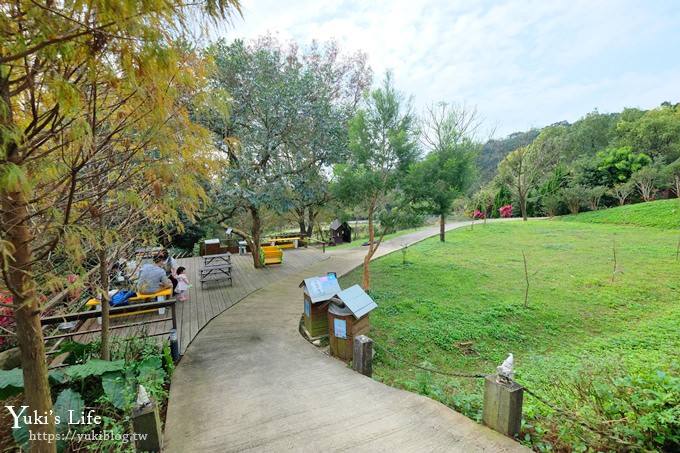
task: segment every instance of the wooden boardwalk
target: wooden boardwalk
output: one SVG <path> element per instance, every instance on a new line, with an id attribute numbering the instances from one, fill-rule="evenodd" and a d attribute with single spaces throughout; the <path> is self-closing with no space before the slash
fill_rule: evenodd
<path id="1" fill-rule="evenodd" d="M 183 302 L 178 301 L 176 305 L 177 321 L 181 355 L 185 352 L 190 343 L 208 322 L 252 293 L 266 286 L 309 267 L 329 257 L 319 249 L 311 247 L 296 249 L 284 249 L 283 264 L 271 265 L 263 269 L 257 269 L 253 267 L 252 255 L 248 254 L 243 256 L 232 254 L 232 267 L 233 286 L 228 281 L 206 282 L 201 289 L 199 269 L 203 262 L 203 257 L 192 257 L 178 260 L 179 265 L 186 267 L 186 274 L 193 287 L 186 292 L 187 301 Z M 173 327 L 170 320 L 150 324 L 111 330 L 112 336 L 126 338 L 144 335 L 157 335 L 160 342 L 167 340 L 166 334 Z M 112 326 L 164 319 L 170 317 L 169 309 L 163 316 L 157 313 L 134 315 L 110 320 Z M 97 329 L 97 321 L 93 319 L 86 322 L 82 330 Z M 93 338 L 88 335 L 74 335 L 74 341 L 87 342 Z"/>
<path id="2" fill-rule="evenodd" d="M 366 253 L 365 247 L 329 250 L 330 258 L 278 280 L 251 294 L 234 307 L 212 321 L 195 339 L 173 374 L 166 420 L 163 451 L 167 453 L 204 452 L 391 452 L 531 453 L 528 449 L 508 438 L 457 413 L 445 406 L 426 397 L 387 386 L 353 371 L 342 361 L 326 356 L 299 334 L 298 327 L 303 308 L 302 291 L 298 286 L 302 279 L 332 271 L 342 275 L 361 264 Z M 383 242 L 375 256 L 381 256 L 438 233 L 438 226 Z M 446 226 L 451 229 L 470 224 L 457 223 Z"/>

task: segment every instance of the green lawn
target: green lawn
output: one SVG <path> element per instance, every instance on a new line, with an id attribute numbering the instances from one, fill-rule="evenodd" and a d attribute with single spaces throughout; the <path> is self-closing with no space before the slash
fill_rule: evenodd
<path id="1" fill-rule="evenodd" d="M 680 306 L 678 299 L 680 261 L 676 261 L 677 232 L 659 229 L 556 221 L 534 221 L 481 225 L 448 233 L 446 244 L 432 238 L 408 249 L 405 265 L 401 252 L 382 258 L 371 265 L 372 294 L 379 306 L 371 315 L 371 338 L 403 359 L 420 365 L 454 373 L 492 373 L 511 351 L 515 356 L 517 381 L 557 404 L 590 420 L 618 416 L 610 407 L 599 407 L 603 395 L 589 395 L 583 388 L 631 376 L 654 377 L 660 370 L 677 378 L 680 346 Z M 433 397 L 476 419 L 481 418 L 482 380 L 452 378 L 422 371 L 378 352 L 374 366 L 375 379 Z M 525 396 L 526 442 L 538 450 L 550 448 L 577 449 L 595 442 L 611 442 L 581 431 L 529 396 Z M 526 254 L 530 278 L 528 306 L 524 307 L 525 279 L 522 252 Z M 360 269 L 341 279 L 343 288 L 361 281 Z M 473 355 L 464 355 L 455 343 L 473 341 Z M 679 398 L 680 380 L 671 382 L 671 398 Z M 669 429 L 680 431 L 680 411 Z M 611 281 L 614 270 L 614 247 L 619 270 Z M 619 422 L 614 428 L 628 428 Z"/>
<path id="2" fill-rule="evenodd" d="M 564 216 L 560 220 L 569 221 L 573 221 L 583 223 L 599 223 L 627 225 L 655 227 L 667 229 L 680 228 L 680 199 L 675 199 L 661 200 L 645 203 L 640 203 L 605 209 L 587 212 L 575 215 Z"/>

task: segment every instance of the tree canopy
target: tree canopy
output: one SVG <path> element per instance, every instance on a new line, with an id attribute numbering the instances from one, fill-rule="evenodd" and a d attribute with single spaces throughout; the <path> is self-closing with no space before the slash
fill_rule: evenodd
<path id="1" fill-rule="evenodd" d="M 405 189 L 413 201 L 421 204 L 420 208 L 426 212 L 439 216 L 440 232 L 440 240 L 445 242 L 445 218 L 452 210 L 453 202 L 456 198 L 464 195 L 473 182 L 476 171 L 475 161 L 481 147 L 476 138 L 477 131 L 481 122 L 476 110 L 465 105 L 440 104 L 428 106 L 422 123 L 421 144 L 428 153 L 423 160 L 416 162 L 405 179 Z"/>
<path id="2" fill-rule="evenodd" d="M 368 219 L 369 242 L 367 255 L 364 260 L 364 273 L 363 286 L 366 291 L 370 289 L 369 263 L 380 244 L 385 230 L 376 243 L 373 222 L 377 208 L 391 190 L 395 188 L 418 156 L 416 136 L 416 119 L 409 100 L 401 93 L 395 89 L 391 73 L 387 73 L 381 87 L 374 90 L 367 96 L 364 105 L 350 122 L 349 135 L 349 147 L 350 153 L 344 163 L 335 166 L 336 181 L 335 192 L 339 199 L 362 207 Z"/>
<path id="3" fill-rule="evenodd" d="M 226 165 L 215 186 L 214 197 L 221 201 L 215 205 L 223 221 L 232 218 L 237 211 L 248 211 L 250 218 L 250 237 L 255 265 L 259 267 L 258 253 L 264 211 L 272 211 L 282 214 L 296 209 L 302 229 L 315 218 L 320 206 L 327 201 L 327 183 L 325 169 L 346 156 L 347 122 L 354 113 L 358 98 L 368 85 L 371 75 L 363 54 L 342 58 L 335 42 L 313 46 L 308 53 L 302 53 L 291 42 L 286 46 L 270 36 L 264 36 L 249 44 L 239 41 L 229 44 L 221 41 L 211 46 L 208 52 L 218 65 L 213 80 L 213 93 L 228 93 L 220 103 L 196 113 L 196 118 L 214 132 L 216 146 L 225 154 Z M 228 112 L 222 108 L 226 103 L 229 107 Z"/>

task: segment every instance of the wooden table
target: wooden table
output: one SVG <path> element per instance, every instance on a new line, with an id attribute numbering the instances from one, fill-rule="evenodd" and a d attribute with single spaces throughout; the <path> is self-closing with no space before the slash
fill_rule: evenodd
<path id="1" fill-rule="evenodd" d="M 221 263 L 219 264 L 210 264 L 200 267 L 200 276 L 201 288 L 203 288 L 203 283 L 211 281 L 216 281 L 229 280 L 231 286 L 233 283 L 231 272 L 232 270 L 232 264 Z"/>
<path id="2" fill-rule="evenodd" d="M 205 255 L 203 256 L 204 260 L 204 266 L 219 265 L 232 265 L 231 258 L 231 253 L 225 253 L 221 254 Z"/>

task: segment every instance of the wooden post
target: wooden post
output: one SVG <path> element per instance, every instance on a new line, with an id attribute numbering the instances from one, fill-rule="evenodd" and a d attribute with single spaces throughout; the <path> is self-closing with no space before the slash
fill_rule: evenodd
<path id="1" fill-rule="evenodd" d="M 353 347 L 353 367 L 355 371 L 368 377 L 372 377 L 372 366 L 373 344 L 373 340 L 364 335 L 355 336 Z"/>
<path id="2" fill-rule="evenodd" d="M 498 383 L 496 374 L 485 377 L 483 409 L 483 421 L 485 425 L 507 436 L 512 437 L 519 434 L 521 425 L 522 413 L 523 391 L 522 387 L 514 381 L 507 383 Z"/>
<path id="3" fill-rule="evenodd" d="M 157 452 L 161 451 L 162 445 L 162 434 L 158 407 L 153 400 L 148 404 L 141 407 L 135 406 L 132 412 L 132 417 L 133 427 L 135 434 L 135 446 L 137 452 L 150 451 Z"/>
<path id="4" fill-rule="evenodd" d="M 176 305 L 174 302 L 171 306 L 172 327 L 172 329 L 178 330 L 177 329 L 177 322 L 176 309 Z"/>

